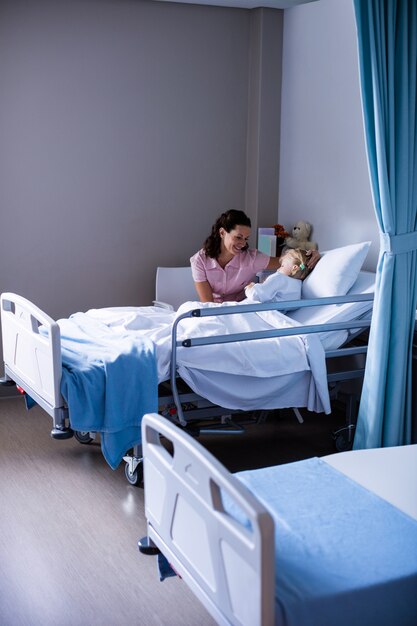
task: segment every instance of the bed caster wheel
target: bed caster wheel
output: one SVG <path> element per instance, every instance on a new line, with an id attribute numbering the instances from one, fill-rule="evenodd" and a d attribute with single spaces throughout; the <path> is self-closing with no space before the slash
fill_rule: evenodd
<path id="1" fill-rule="evenodd" d="M 92 437 L 90 432 L 88 431 L 74 431 L 74 436 L 77 441 L 82 444 L 89 444 L 93 442 L 94 441 L 94 437 Z"/>
<path id="2" fill-rule="evenodd" d="M 343 452 L 351 450 L 353 446 L 353 435 L 355 427 L 353 424 L 348 424 L 350 425 L 340 428 L 333 433 L 334 443 L 335 441 L 335 447 L 338 452 Z"/>
<path id="3" fill-rule="evenodd" d="M 338 435 L 335 439 L 335 447 L 338 452 L 342 452 L 350 450 L 352 446 L 352 443 L 348 441 L 346 437 L 343 435 Z"/>
<path id="4" fill-rule="evenodd" d="M 160 551 L 147 536 L 145 536 L 138 541 L 138 548 L 139 550 L 142 554 L 154 556 L 160 553 Z"/>
<path id="5" fill-rule="evenodd" d="M 125 475 L 127 480 L 131 485 L 136 486 L 143 482 L 143 467 L 142 463 L 139 463 L 134 471 L 131 470 L 131 465 L 127 462 L 125 465 Z"/>
<path id="6" fill-rule="evenodd" d="M 343 429 L 334 433 L 335 448 L 339 452 L 343 452 L 351 450 L 353 445 L 353 437 L 348 429 Z"/>
<path id="7" fill-rule="evenodd" d="M 51 437 L 55 439 L 62 440 L 72 438 L 74 434 L 73 430 L 69 428 L 61 429 L 57 427 L 56 427 L 51 430 Z"/>

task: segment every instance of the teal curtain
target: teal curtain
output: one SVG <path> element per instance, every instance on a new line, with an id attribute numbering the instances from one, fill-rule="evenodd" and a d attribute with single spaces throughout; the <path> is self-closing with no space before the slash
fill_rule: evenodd
<path id="1" fill-rule="evenodd" d="M 353 448 L 372 448 L 407 444 L 411 442 L 412 346 L 416 309 L 417 231 L 417 146 L 416 123 L 417 109 L 416 94 L 417 48 L 417 0 L 354 0 L 357 29 L 362 103 L 369 168 L 376 218 L 379 226 L 381 243 L 378 262 L 375 301 L 364 382 Z"/>

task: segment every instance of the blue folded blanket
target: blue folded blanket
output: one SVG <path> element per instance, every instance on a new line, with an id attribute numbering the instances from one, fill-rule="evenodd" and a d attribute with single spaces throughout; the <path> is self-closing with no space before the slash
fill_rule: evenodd
<path id="1" fill-rule="evenodd" d="M 156 361 L 153 342 L 145 337 L 136 335 L 122 328 L 114 329 L 82 313 L 76 313 L 68 319 L 57 320 L 61 330 L 62 372 L 61 392 L 68 406 L 71 426 L 74 430 L 98 432 L 101 436 L 101 445 L 104 457 L 110 466 L 115 469 L 128 449 L 141 442 L 141 419 L 145 413 L 158 411 L 158 387 Z"/>

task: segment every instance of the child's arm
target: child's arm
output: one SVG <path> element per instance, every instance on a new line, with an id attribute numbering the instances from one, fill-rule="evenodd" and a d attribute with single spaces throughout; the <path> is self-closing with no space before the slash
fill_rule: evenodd
<path id="1" fill-rule="evenodd" d="M 278 273 L 275 273 L 270 276 L 262 283 L 251 284 L 246 287 L 245 290 L 246 297 L 251 301 L 260 302 L 264 302 L 273 301 L 277 297 L 280 287 L 282 275 Z"/>
<path id="2" fill-rule="evenodd" d="M 295 300 L 301 298 L 301 281 L 285 276 L 278 271 L 267 278 L 264 283 L 259 284 L 248 285 L 245 289 L 246 296 L 248 300 L 256 302 L 276 302 L 284 300 Z"/>

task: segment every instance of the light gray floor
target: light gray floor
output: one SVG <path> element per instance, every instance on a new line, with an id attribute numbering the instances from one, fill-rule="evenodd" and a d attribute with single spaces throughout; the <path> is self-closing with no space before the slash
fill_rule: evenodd
<path id="1" fill-rule="evenodd" d="M 56 441 L 50 438 L 51 418 L 38 407 L 26 413 L 21 400 L 0 399 L 0 625 L 5 626 L 70 626 L 87 625 L 116 626 L 129 624 L 211 626 L 215 623 L 180 579 L 172 578 L 161 583 L 157 577 L 155 558 L 142 556 L 137 549 L 137 540 L 146 534 L 143 510 L 143 489 L 131 486 L 125 480 L 123 467 L 112 471 L 102 457 L 99 445 L 83 446 L 74 440 Z"/>
<path id="2" fill-rule="evenodd" d="M 75 439 L 56 441 L 50 438 L 51 418 L 37 406 L 27 413 L 22 399 L 0 399 L 0 626 L 115 626 L 128 625 L 211 626 L 215 623 L 183 582 L 175 577 L 159 583 L 155 558 L 142 556 L 137 549 L 137 540 L 146 534 L 143 506 L 144 489 L 128 485 L 122 465 L 115 472 L 105 463 L 98 442 L 88 446 L 79 444 Z M 250 428 L 247 434 L 236 437 L 202 438 L 202 442 L 232 471 L 286 462 L 333 452 L 331 429 L 339 424 L 333 416 L 305 414 L 305 423 L 300 426 L 291 411 L 286 414 L 272 415 L 267 423 Z"/>

